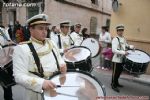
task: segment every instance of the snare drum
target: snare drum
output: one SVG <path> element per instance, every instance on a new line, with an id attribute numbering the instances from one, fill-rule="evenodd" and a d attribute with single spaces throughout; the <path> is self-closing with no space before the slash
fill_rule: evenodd
<path id="1" fill-rule="evenodd" d="M 145 73 L 147 68 L 150 61 L 150 57 L 149 54 L 148 54 L 141 50 L 136 49 L 135 51 L 131 50 L 126 51 L 130 54 L 126 56 L 124 60 L 124 69 L 128 71 L 129 72 L 135 74 L 133 73 L 137 74 L 141 74 Z"/>
<path id="2" fill-rule="evenodd" d="M 77 69 L 78 67 L 79 70 L 86 71 L 90 71 L 92 66 L 91 65 L 91 53 L 89 49 L 85 47 L 79 46 L 77 47 L 73 47 L 66 52 L 63 57 L 67 65 L 67 69 Z"/>
<path id="3" fill-rule="evenodd" d="M 88 38 L 84 40 L 83 40 L 81 44 L 81 46 L 87 47 L 91 52 L 92 53 L 91 57 L 95 57 L 99 54 L 100 48 L 99 43 L 96 39 L 92 38 Z"/>
<path id="4" fill-rule="evenodd" d="M 57 74 L 54 75 L 49 79 L 53 82 L 58 85 L 60 86 L 54 90 L 44 91 L 44 100 L 97 100 L 98 97 L 102 97 L 106 96 L 106 94 L 105 89 L 103 84 L 102 86 L 102 83 L 98 81 L 95 77 L 88 73 L 81 71 L 68 71 L 65 75 L 57 73 Z M 100 99 L 103 100 L 105 99 Z M 63 80 L 63 84 L 62 82 Z"/>
<path id="5" fill-rule="evenodd" d="M 8 87 L 16 84 L 16 83 L 13 76 L 13 70 L 12 57 L 13 49 L 13 45 L 6 45 L 8 46 L 3 46 L 3 48 L 0 52 L 0 84 L 5 87 Z"/>

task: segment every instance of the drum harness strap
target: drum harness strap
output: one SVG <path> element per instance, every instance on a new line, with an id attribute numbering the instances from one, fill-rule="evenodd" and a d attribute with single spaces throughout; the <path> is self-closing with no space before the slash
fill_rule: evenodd
<path id="1" fill-rule="evenodd" d="M 115 37 L 118 39 L 120 49 L 121 51 L 121 48 L 124 50 L 121 44 L 119 37 Z M 125 61 L 125 56 L 122 57 L 123 59 L 122 63 L 126 62 Z"/>
<path id="2" fill-rule="evenodd" d="M 123 49 L 121 45 L 120 40 L 117 36 L 116 38 L 118 39 L 120 49 L 121 51 L 121 47 Z"/>
<path id="3" fill-rule="evenodd" d="M 29 43 L 28 44 L 28 45 L 30 49 L 33 54 L 34 59 L 37 67 L 38 68 L 38 72 L 33 72 L 29 71 L 29 72 L 34 74 L 42 78 L 44 77 L 43 71 L 44 72 L 43 68 L 40 62 L 40 60 L 36 51 L 32 43 L 33 42 Z M 52 52 L 56 61 L 57 66 L 58 70 L 60 70 L 58 60 L 55 53 L 54 52 L 52 48 Z"/>
<path id="4" fill-rule="evenodd" d="M 34 57 L 35 63 L 36 63 L 38 70 L 38 72 L 31 72 L 31 71 L 29 71 L 31 73 L 40 77 L 43 78 L 44 77 L 44 74 L 43 74 L 44 71 L 43 71 L 43 68 L 40 62 L 40 60 L 39 58 L 38 55 L 32 43 L 32 42 L 28 43 L 28 45 L 32 53 L 33 53 L 33 57 Z M 57 66 L 58 70 L 60 70 L 58 60 L 55 53 L 54 52 L 52 48 L 52 52 L 56 61 Z M 41 93 L 41 96 L 42 96 L 42 100 L 46 100 L 44 99 L 44 93 Z M 38 72 L 40 72 L 38 73 Z"/>
<path id="5" fill-rule="evenodd" d="M 59 48 L 61 49 L 62 47 L 61 42 L 60 35 L 61 34 L 57 33 L 58 39 Z"/>
<path id="6" fill-rule="evenodd" d="M 71 41 L 72 41 L 70 45 L 74 45 L 75 43 L 71 37 L 72 36 L 68 35 Z"/>

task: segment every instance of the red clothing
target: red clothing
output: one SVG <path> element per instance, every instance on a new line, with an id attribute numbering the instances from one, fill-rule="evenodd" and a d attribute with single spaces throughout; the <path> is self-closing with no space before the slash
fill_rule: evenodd
<path id="1" fill-rule="evenodd" d="M 105 59 L 107 60 L 111 60 L 113 56 L 113 53 L 111 48 L 107 47 L 108 48 L 104 48 L 102 51 L 102 55 L 103 54 Z"/>
<path id="2" fill-rule="evenodd" d="M 16 39 L 17 43 L 24 41 L 24 38 L 22 28 L 18 29 L 17 28 L 16 35 Z"/>

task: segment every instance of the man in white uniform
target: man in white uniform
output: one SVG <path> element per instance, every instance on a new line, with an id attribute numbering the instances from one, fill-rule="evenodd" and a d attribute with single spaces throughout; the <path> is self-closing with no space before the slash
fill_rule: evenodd
<path id="1" fill-rule="evenodd" d="M 123 35 L 124 29 L 124 25 L 120 24 L 118 25 L 117 25 L 116 29 L 117 33 L 117 37 L 113 38 L 112 43 L 112 50 L 114 54 L 113 59 L 112 57 L 113 67 L 112 77 L 112 81 L 111 85 L 113 90 L 117 92 L 119 92 L 118 86 L 119 87 L 123 87 L 123 85 L 120 85 L 118 80 L 123 70 L 123 57 L 124 55 L 128 55 L 127 48 L 133 49 L 135 47 L 132 45 L 128 45 L 126 41 L 126 40 Z"/>
<path id="2" fill-rule="evenodd" d="M 81 24 L 76 24 L 74 28 L 74 33 L 73 31 L 70 35 L 74 42 L 75 47 L 76 46 L 80 46 L 82 41 L 83 41 L 83 37 L 80 33 L 81 28 Z"/>
<path id="3" fill-rule="evenodd" d="M 59 47 L 57 48 L 61 48 L 61 44 L 60 35 L 60 30 L 56 27 L 58 26 L 52 26 L 50 36 L 51 40 L 55 42 L 55 44 Z"/>
<path id="4" fill-rule="evenodd" d="M 74 45 L 74 43 L 71 37 L 70 36 L 69 32 L 70 22 L 68 21 L 64 21 L 60 23 L 60 27 L 61 33 L 60 31 L 61 45 L 60 52 L 63 53 L 64 53 L 72 46 L 70 45 Z"/>
<path id="5" fill-rule="evenodd" d="M 67 69 L 66 66 L 65 62 L 63 60 L 60 55 L 59 50 L 55 44 L 49 39 L 46 38 L 47 34 L 47 30 L 50 23 L 47 22 L 48 16 L 44 14 L 38 14 L 27 20 L 27 21 L 31 35 L 30 41 L 21 44 L 16 47 L 15 46 L 13 57 L 13 70 L 15 79 L 18 84 L 22 85 L 25 89 L 25 94 L 24 92 L 25 98 L 22 98 L 22 100 L 43 100 L 41 94 L 42 92 L 47 90 L 56 88 L 56 84 L 55 84 L 50 80 L 48 80 L 49 76 L 50 76 L 54 73 L 52 72 L 58 71 L 58 69 L 63 73 L 65 73 Z M 33 48 L 30 47 L 29 44 L 32 44 Z M 30 51 L 35 51 L 35 53 L 33 52 Z M 35 55 L 33 54 L 38 53 Z M 39 60 L 39 61 L 37 60 L 38 58 Z M 39 65 L 37 64 L 38 62 L 39 64 Z"/>

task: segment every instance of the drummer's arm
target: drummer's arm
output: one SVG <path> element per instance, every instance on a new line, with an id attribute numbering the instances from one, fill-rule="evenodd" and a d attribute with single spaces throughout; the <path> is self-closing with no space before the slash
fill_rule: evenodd
<path id="1" fill-rule="evenodd" d="M 112 52 L 118 54 L 125 55 L 126 53 L 127 52 L 123 50 L 119 50 L 118 48 L 119 44 L 117 38 L 114 38 L 112 41 Z"/>
<path id="2" fill-rule="evenodd" d="M 127 49 L 131 49 L 131 50 L 135 49 L 134 45 L 129 45 L 125 39 L 125 45 Z"/>
<path id="3" fill-rule="evenodd" d="M 57 54 L 56 55 L 59 63 L 60 71 L 63 73 L 65 73 L 67 69 L 66 64 L 60 54 L 58 47 L 53 43 L 53 46 Z"/>

